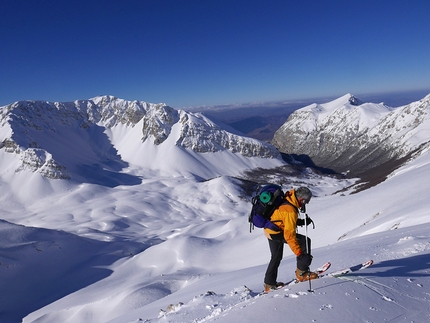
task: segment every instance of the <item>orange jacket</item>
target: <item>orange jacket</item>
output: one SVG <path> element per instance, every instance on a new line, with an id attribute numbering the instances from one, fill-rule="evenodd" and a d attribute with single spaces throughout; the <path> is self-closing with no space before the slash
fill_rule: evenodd
<path id="1" fill-rule="evenodd" d="M 299 206 L 299 202 L 296 198 L 294 189 L 285 194 L 285 199 L 289 202 L 286 202 L 279 207 L 279 208 L 275 210 L 271 217 L 271 221 L 279 227 L 283 231 L 278 232 L 265 228 L 264 231 L 266 236 L 270 239 L 270 235 L 279 234 L 283 232 L 285 240 L 295 255 L 298 256 L 302 253 L 302 251 L 298 243 L 296 238 L 296 234 L 297 222 L 299 214 L 298 210 Z"/>

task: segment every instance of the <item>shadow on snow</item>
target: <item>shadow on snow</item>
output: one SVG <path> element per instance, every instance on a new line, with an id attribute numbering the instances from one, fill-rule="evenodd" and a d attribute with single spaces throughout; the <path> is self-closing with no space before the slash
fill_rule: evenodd
<path id="1" fill-rule="evenodd" d="M 151 243 L 139 243 L 123 241 L 108 242 L 93 240 L 60 231 L 37 228 L 32 228 L 13 224 L 6 221 L 0 220 L 0 281 L 0 322 L 19 323 L 27 315 L 64 297 L 99 281 L 111 275 L 113 270 L 105 268 L 121 258 L 132 256 L 150 247 Z"/>

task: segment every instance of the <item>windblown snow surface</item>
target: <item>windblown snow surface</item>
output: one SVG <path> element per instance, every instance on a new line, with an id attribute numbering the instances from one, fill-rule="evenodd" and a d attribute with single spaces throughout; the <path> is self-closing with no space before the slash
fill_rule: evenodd
<path id="1" fill-rule="evenodd" d="M 131 161 L 123 173 L 140 178 L 123 185 L 50 180 L 25 170 L 17 173 L 4 167 L 15 162 L 11 154 L 0 152 L 1 171 L 0 192 L 0 322 L 50 323 L 213 322 L 426 322 L 430 320 L 430 182 L 427 177 L 430 171 L 430 155 L 427 150 L 419 157 L 396 171 L 384 182 L 372 188 L 353 194 L 350 182 L 327 177 L 313 176 L 284 188 L 288 189 L 302 185 L 308 185 L 315 195 L 308 207 L 308 214 L 315 222 L 315 229 L 309 226 L 307 232 L 312 239 L 314 260 L 311 269 L 328 261 L 332 263 L 331 271 L 373 259 L 375 263 L 371 268 L 340 278 L 324 278 L 307 283 L 301 283 L 261 296 L 264 274 L 270 255 L 267 241 L 260 228 L 249 233 L 248 216 L 251 205 L 235 178 L 225 175 L 206 180 L 170 173 L 165 175 L 157 170 L 180 166 L 181 156 L 174 150 L 155 159 L 157 172 L 140 168 L 132 161 L 133 149 L 126 151 L 118 146 L 119 153 Z M 286 245 L 278 280 L 289 281 L 294 277 L 295 259 Z M 228 165 L 216 154 L 212 154 L 212 164 L 219 164 L 219 171 L 235 168 L 232 160 Z M 204 167 L 196 161 L 194 167 Z"/>

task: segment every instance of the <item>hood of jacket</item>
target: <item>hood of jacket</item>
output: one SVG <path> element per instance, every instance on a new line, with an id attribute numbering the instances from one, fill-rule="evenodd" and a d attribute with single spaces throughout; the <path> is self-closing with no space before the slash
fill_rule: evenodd
<path id="1" fill-rule="evenodd" d="M 285 198 L 283 198 L 289 202 L 287 203 L 289 203 L 294 206 L 298 209 L 300 208 L 299 202 L 296 197 L 295 194 L 295 190 L 293 189 L 287 192 L 286 191 Z"/>

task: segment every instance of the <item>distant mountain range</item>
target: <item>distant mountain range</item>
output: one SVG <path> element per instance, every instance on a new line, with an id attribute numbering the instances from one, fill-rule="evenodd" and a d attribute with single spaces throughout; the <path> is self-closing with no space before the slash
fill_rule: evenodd
<path id="1" fill-rule="evenodd" d="M 51 179 L 63 179 L 103 184 L 108 186 L 139 184 L 141 176 L 130 171 L 130 166 L 165 175 L 186 174 L 203 179 L 224 175 L 235 175 L 246 170 L 260 168 L 274 168 L 284 165 L 293 158 L 317 169 L 359 178 L 372 185 L 381 181 L 405 161 L 427 150 L 430 144 L 429 95 L 420 100 L 395 109 L 382 103 L 365 103 L 352 95 L 348 94 L 330 102 L 322 104 L 315 103 L 294 111 L 276 131 L 271 144 L 242 135 L 227 126 L 216 123 L 202 114 L 173 109 L 165 105 L 119 99 L 112 96 L 100 96 L 92 99 L 70 102 L 20 101 L 0 108 L 0 148 L 9 158 L 0 158 L 1 168 L 12 174 L 26 170 Z M 255 124 L 260 121 L 254 117 Z"/>

